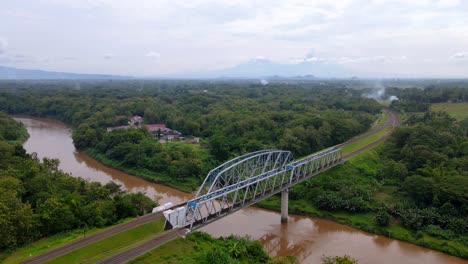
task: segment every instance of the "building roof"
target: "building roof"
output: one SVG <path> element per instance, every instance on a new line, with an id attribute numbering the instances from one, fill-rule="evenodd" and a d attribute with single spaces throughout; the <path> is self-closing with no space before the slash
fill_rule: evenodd
<path id="1" fill-rule="evenodd" d="M 141 122 L 143 119 L 141 116 L 136 115 L 130 118 L 132 120 Z"/>
<path id="2" fill-rule="evenodd" d="M 149 131 L 153 132 L 158 130 L 165 131 L 171 131 L 171 129 L 167 128 L 165 124 L 146 124 L 144 125 Z"/>

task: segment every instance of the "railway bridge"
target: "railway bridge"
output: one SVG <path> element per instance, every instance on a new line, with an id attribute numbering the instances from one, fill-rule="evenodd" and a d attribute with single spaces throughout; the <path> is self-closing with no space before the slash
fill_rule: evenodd
<path id="1" fill-rule="evenodd" d="M 286 222 L 288 218 L 288 191 L 290 187 L 337 165 L 343 163 L 341 148 L 334 147 L 295 161 L 290 151 L 276 150 L 263 150 L 250 153 L 231 160 L 217 167 L 209 172 L 194 198 L 182 206 L 163 212 L 166 219 L 166 229 L 175 229 L 186 228 L 190 231 L 200 228 L 212 222 L 258 202 L 268 197 L 281 192 L 281 221 Z"/>
<path id="2" fill-rule="evenodd" d="M 129 222 L 114 226 L 103 231 L 32 257 L 21 262 L 33 264 L 45 262 L 57 256 L 65 254 L 84 246 L 132 228 L 139 225 L 159 219 L 164 216 L 166 220 L 166 227 L 170 230 L 102 260 L 97 263 L 124 263 L 168 241 L 184 235 L 188 231 L 196 230 L 208 224 L 268 197 L 281 192 L 281 221 L 287 221 L 288 207 L 288 190 L 294 185 L 342 163 L 347 159 L 379 144 L 385 140 L 387 136 L 382 137 L 376 141 L 343 156 L 341 148 L 364 138 L 369 137 L 389 127 L 395 127 L 401 124 L 398 116 L 389 110 L 385 109 L 388 119 L 385 124 L 365 134 L 332 148 L 327 149 L 298 160 L 294 160 L 291 152 L 279 150 L 263 150 L 250 153 L 231 160 L 217 167 L 209 172 L 194 198 L 187 202 L 174 206 L 168 206 L 167 210 L 146 215 Z M 273 237 L 267 236 L 261 239 L 272 241 L 270 246 L 274 248 L 280 248 L 284 246 L 275 242 Z"/>

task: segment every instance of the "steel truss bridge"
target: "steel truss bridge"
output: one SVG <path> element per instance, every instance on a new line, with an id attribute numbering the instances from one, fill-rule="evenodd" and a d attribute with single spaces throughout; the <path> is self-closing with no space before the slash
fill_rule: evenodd
<path id="1" fill-rule="evenodd" d="M 290 151 L 276 150 L 263 150 L 250 153 L 231 160 L 210 171 L 193 199 L 189 201 L 183 206 L 173 210 L 164 211 L 166 219 L 166 228 L 186 228 L 190 231 L 196 229 L 258 202 L 263 199 L 278 193 L 282 192 L 282 202 L 281 209 L 282 221 L 287 221 L 288 189 L 294 185 L 333 167 L 343 163 L 341 148 L 334 147 L 314 154 L 302 159 L 294 160 Z"/>

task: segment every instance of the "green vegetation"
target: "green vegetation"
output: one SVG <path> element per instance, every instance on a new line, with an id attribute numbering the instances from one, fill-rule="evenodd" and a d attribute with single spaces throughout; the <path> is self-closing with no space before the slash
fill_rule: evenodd
<path id="1" fill-rule="evenodd" d="M 468 100 L 468 91 L 466 83 L 455 83 L 451 85 L 448 85 L 444 83 L 436 84 L 433 83 L 424 89 L 418 88 L 413 88 L 403 89 L 392 87 L 386 88 L 386 95 L 388 96 L 392 95 L 397 96 L 399 100 L 392 101 L 390 107 L 403 113 L 425 112 L 430 110 L 431 104 L 438 103 L 466 103 Z"/>
<path id="2" fill-rule="evenodd" d="M 431 111 L 436 112 L 446 112 L 452 117 L 460 121 L 464 119 L 468 118 L 468 103 L 437 103 L 435 104 L 431 104 L 430 109 Z"/>
<path id="3" fill-rule="evenodd" d="M 361 140 L 359 140 L 342 148 L 343 154 L 344 155 L 351 153 L 364 147 L 378 141 L 379 140 L 387 136 L 392 132 L 393 128 L 392 127 L 388 127 L 370 136 L 366 137 Z"/>
<path id="4" fill-rule="evenodd" d="M 466 258 L 468 257 L 468 144 L 468 119 L 457 121 L 444 112 L 429 112 L 413 114 L 406 109 L 407 118 L 405 126 L 396 129 L 386 142 L 373 150 L 367 151 L 349 160 L 343 165 L 320 174 L 300 185 L 294 186 L 290 193 L 290 212 L 311 215 L 327 218 L 371 232 L 381 234 L 439 250 L 450 254 Z M 259 203 L 263 207 L 280 210 L 280 198 L 276 196 Z M 391 106 L 395 108 L 418 105 L 418 101 L 412 101 L 403 97 L 400 102 Z M 432 92 L 416 90 L 422 98 L 412 95 L 424 102 L 426 94 L 431 99 Z"/>
<path id="5" fill-rule="evenodd" d="M 294 257 L 282 258 L 270 258 L 258 241 L 254 241 L 246 237 L 228 236 L 230 237 L 214 239 L 206 233 L 198 232 L 194 232 L 183 238 L 179 238 L 169 242 L 129 262 L 130 263 L 170 263 L 174 264 L 178 263 L 189 264 L 217 264 L 236 263 L 240 264 L 261 263 L 293 264 L 297 263 Z"/>
<path id="6" fill-rule="evenodd" d="M 148 81 L 141 87 L 140 82 L 129 81 L 113 82 L 82 82 L 80 91 L 75 89 L 75 82 L 50 82 L 32 83 L 26 82 L 4 83 L 0 95 L 0 108 L 12 114 L 24 114 L 57 118 L 74 126 L 73 139 L 76 147 L 82 149 L 106 164 L 142 177 L 188 191 L 196 189 L 210 170 L 222 161 L 252 151 L 275 148 L 291 150 L 297 158 L 340 143 L 367 130 L 375 120 L 382 107 L 374 100 L 361 97 L 358 90 L 347 89 L 340 83 L 322 83 L 294 84 L 272 83 L 266 86 L 244 82 L 213 82 L 199 81 L 173 82 Z M 143 123 L 163 123 L 187 136 L 195 136 L 203 138 L 201 144 L 159 143 L 156 137 L 144 129 L 114 129 L 108 133 L 107 128 L 127 124 L 129 118 L 134 115 L 143 116 Z"/>
<path id="7" fill-rule="evenodd" d="M 74 126 L 73 137 L 75 146 L 86 151 L 99 160 L 116 168 L 185 190 L 191 190 L 200 184 L 208 171 L 221 162 L 244 153 L 262 149 L 276 148 L 291 150 L 297 158 L 340 143 L 368 130 L 382 108 L 376 101 L 361 97 L 371 88 L 360 82 L 335 81 L 321 82 L 272 83 L 262 86 L 249 82 L 199 81 L 143 81 L 101 82 L 87 81 L 80 83 L 81 89 L 74 89 L 75 82 L 0 82 L 0 109 L 11 114 L 23 114 L 57 118 Z M 468 151 L 467 147 L 468 119 L 455 120 L 445 113 L 427 112 L 433 103 L 466 103 L 468 96 L 467 82 L 446 80 L 436 84 L 422 80 L 425 89 L 389 87 L 385 96 L 395 95 L 400 99 L 392 102 L 389 107 L 406 117 L 404 126 L 395 130 L 386 143 L 349 160 L 346 164 L 332 169 L 292 188 L 290 195 L 292 212 L 329 218 L 365 230 L 440 250 L 458 256 L 467 257 Z M 121 218 L 142 213 L 150 207 L 148 201 L 137 195 L 123 195 L 115 185 L 102 186 L 71 178 L 58 171 L 56 161 L 45 159 L 41 164 L 35 156 L 26 155 L 21 147 L 2 141 L 0 148 L 0 181 L 4 181 L 5 192 L 0 192 L 0 214 L 4 213 L 0 227 L 1 247 L 14 247 L 49 235 L 87 226 L 102 226 L 111 224 Z M 174 142 L 162 144 L 150 133 L 144 129 L 115 129 L 108 132 L 106 128 L 126 124 L 131 115 L 141 115 L 144 123 L 163 123 L 187 136 L 202 137 L 200 145 Z M 344 151 L 348 153 L 389 135 L 388 129 L 347 146 Z M 193 253 L 194 256 L 225 260 L 234 256 L 224 254 L 217 248 L 209 254 Z M 267 208 L 279 208 L 278 196 L 260 203 Z M 19 135 L 8 141 L 22 140 Z M 193 251 L 203 250 L 210 246 L 204 246 Z M 360 89 L 349 89 L 361 85 Z"/>
<path id="8" fill-rule="evenodd" d="M 160 234 L 163 230 L 164 220 L 158 220 L 160 221 L 155 221 L 142 225 L 136 227 L 96 242 L 64 255 L 58 257 L 46 263 L 93 263 L 103 259 L 135 245 Z"/>
<path id="9" fill-rule="evenodd" d="M 109 183 L 104 186 L 98 183 L 91 183 L 82 179 L 72 177 L 58 169 L 59 161 L 45 158 L 41 161 L 33 154 L 27 154 L 21 145 L 13 145 L 6 141 L 0 139 L 0 248 L 3 253 L 2 258 L 6 257 L 17 247 L 27 244 L 45 237 L 75 229 L 85 228 L 102 227 L 113 224 L 122 219 L 143 214 L 151 209 L 156 204 L 141 193 L 135 194 L 126 194 L 121 191 L 120 187 L 114 183 Z M 9 133 L 12 127 L 22 131 L 21 124 L 1 114 L 0 123 L 0 138 L 7 139 L 11 142 L 17 142 L 24 138 L 22 133 Z"/>
<path id="10" fill-rule="evenodd" d="M 196 145 L 172 142 L 171 143 L 161 144 L 155 141 L 150 138 L 146 138 L 124 150 L 123 155 L 128 155 L 129 159 L 123 158 L 123 161 L 112 159 L 93 148 L 88 148 L 86 152 L 92 157 L 106 165 L 146 179 L 151 181 L 160 182 L 171 187 L 187 192 L 191 192 L 199 184 L 198 177 L 201 173 L 200 171 L 208 171 L 214 166 L 207 149 L 203 149 Z M 151 159 L 146 164 L 150 166 L 148 169 L 144 164 L 145 159 Z M 136 166 L 129 166 L 133 161 Z M 112 155 L 118 155 L 115 151 Z M 137 130 L 140 133 L 145 131 Z M 116 150 L 121 150 L 117 146 Z M 152 170 L 151 168 L 158 168 Z"/>
<path id="11" fill-rule="evenodd" d="M 6 115 L 4 113 L 0 112 L 0 141 L 4 141 L 9 144 L 12 145 L 20 145 L 26 141 L 29 135 L 28 135 L 27 131 L 24 126 L 23 126 Z"/>
<path id="12" fill-rule="evenodd" d="M 15 249 L 13 253 L 9 252 L 0 253 L 0 260 L 5 264 L 10 264 L 17 263 L 28 258 L 45 252 L 52 249 L 74 241 L 93 234 L 102 231 L 110 227 L 97 228 L 93 228 L 87 228 L 77 229 L 61 233 L 44 238 L 16 249 Z M 129 219 L 124 219 L 114 224 L 120 224 L 129 221 L 133 220 L 135 218 L 127 218 Z"/>
<path id="13" fill-rule="evenodd" d="M 435 229 L 440 231 L 438 236 L 434 237 L 434 232 L 427 233 L 423 231 L 418 233 L 424 232 L 422 237 L 417 236 L 418 230 L 402 225 L 401 207 L 409 207 L 412 202 L 396 187 L 380 177 L 385 169 L 385 163 L 381 162 L 381 154 L 384 150 L 384 145 L 375 149 L 367 151 L 351 159 L 343 165 L 320 174 L 302 184 L 294 186 L 290 191 L 289 212 L 295 214 L 315 216 L 325 218 L 363 230 L 410 242 L 442 251 L 453 255 L 464 257 L 468 257 L 467 242 L 467 235 L 454 236 L 453 231 L 445 231 L 439 228 Z M 279 211 L 281 203 L 280 196 L 274 196 L 260 202 L 257 206 Z M 444 232 L 447 232 L 453 236 L 444 236 Z M 389 220 L 381 221 L 386 216 Z M 445 216 L 447 221 L 450 217 Z"/>
<path id="14" fill-rule="evenodd" d="M 333 256 L 335 257 L 328 256 L 324 256 L 322 259 L 322 263 L 325 264 L 357 264 L 358 262 L 357 260 L 349 256 L 345 255 L 346 256 Z"/>

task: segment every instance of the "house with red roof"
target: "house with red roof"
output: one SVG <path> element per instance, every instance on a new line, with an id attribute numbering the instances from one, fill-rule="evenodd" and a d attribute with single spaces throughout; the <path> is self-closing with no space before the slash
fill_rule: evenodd
<path id="1" fill-rule="evenodd" d="M 129 119 L 129 126 L 125 126 L 109 127 L 107 129 L 108 132 L 114 129 L 127 129 L 133 127 L 141 128 L 143 127 L 153 134 L 153 136 L 162 142 L 164 142 L 183 139 L 182 135 L 179 131 L 173 130 L 167 127 L 166 124 L 161 123 L 157 124 L 142 124 L 143 118 L 137 115 L 134 116 Z"/>

